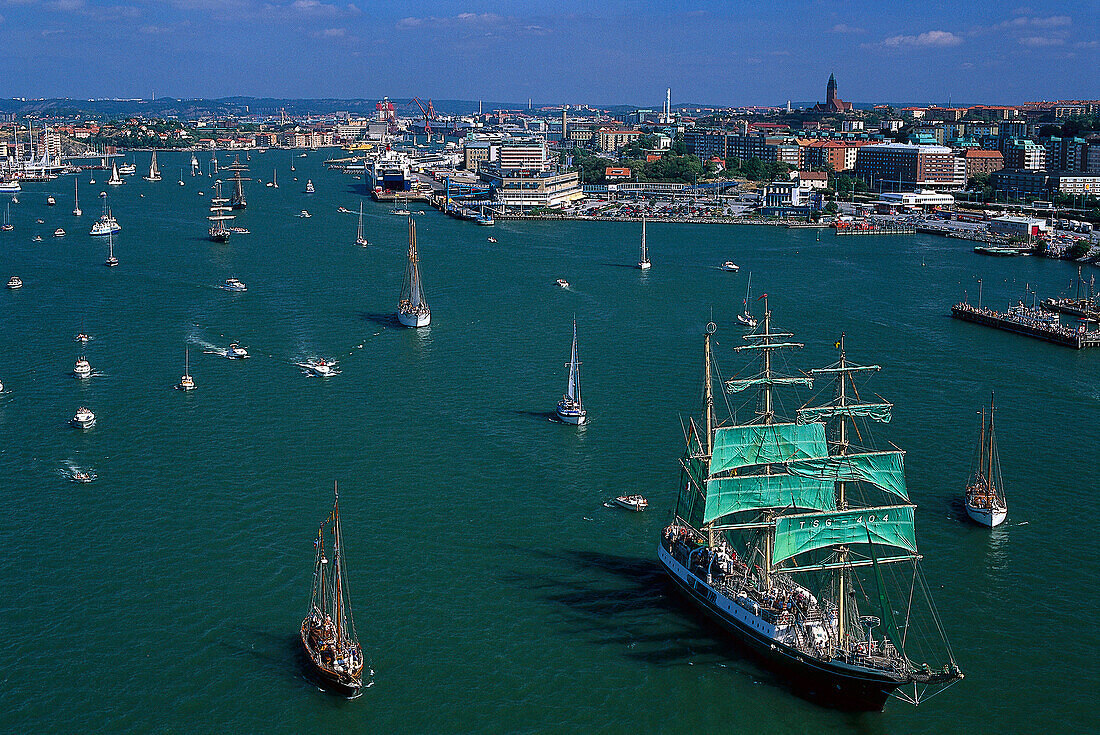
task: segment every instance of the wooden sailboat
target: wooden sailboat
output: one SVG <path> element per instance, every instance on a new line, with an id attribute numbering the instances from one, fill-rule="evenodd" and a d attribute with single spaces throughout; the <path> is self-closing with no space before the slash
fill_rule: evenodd
<path id="1" fill-rule="evenodd" d="M 224 222 L 234 219 L 233 215 L 225 214 L 231 210 L 231 206 L 226 206 L 229 200 L 221 196 L 221 183 L 219 179 L 214 185 L 215 189 L 215 196 L 211 199 L 210 214 L 207 218 L 213 223 L 208 230 L 209 237 L 213 242 L 222 243 L 228 242 L 230 233 Z"/>
<path id="2" fill-rule="evenodd" d="M 310 607 L 301 625 L 301 639 L 304 650 L 315 672 L 326 686 L 348 696 L 356 696 L 364 685 L 364 669 L 368 678 L 373 672 L 365 664 L 362 648 L 357 639 L 348 593 L 340 523 L 338 490 L 334 485 L 335 497 L 332 512 L 320 525 L 315 543 L 316 553 Z"/>
<path id="3" fill-rule="evenodd" d="M 642 222 L 641 245 L 640 244 L 641 256 L 637 267 L 642 270 L 646 270 L 650 269 L 651 265 L 648 254 L 646 238 L 646 221 L 643 215 Z"/>
<path id="4" fill-rule="evenodd" d="M 415 328 L 424 327 L 430 324 L 431 316 L 430 309 L 424 297 L 419 271 L 419 261 L 416 240 L 415 223 L 410 215 L 409 220 L 409 236 L 408 259 L 407 267 L 397 314 L 399 322 L 405 326 Z"/>
<path id="5" fill-rule="evenodd" d="M 152 153 L 151 161 L 148 175 L 144 178 L 148 181 L 161 181 L 162 178 L 157 163 L 156 151 L 154 150 Z"/>
<path id="6" fill-rule="evenodd" d="M 570 361 L 567 365 L 569 369 L 568 379 L 566 392 L 557 405 L 556 412 L 559 419 L 564 423 L 575 425 L 583 425 L 586 420 L 586 411 L 582 404 L 579 374 L 580 361 L 578 357 L 576 321 L 574 318 L 573 327 L 573 336 Z"/>
<path id="7" fill-rule="evenodd" d="M 356 243 L 357 245 L 365 247 L 369 244 L 367 239 L 365 237 L 363 227 L 363 205 L 361 201 L 360 206 Z"/>
<path id="8" fill-rule="evenodd" d="M 751 292 L 751 271 L 748 276 L 748 280 L 746 288 L 746 295 L 743 302 L 743 312 L 737 315 L 737 319 L 740 323 L 752 328 L 757 327 L 757 319 L 751 314 L 749 306 L 749 300 Z"/>
<path id="9" fill-rule="evenodd" d="M 991 529 L 1003 523 L 1007 515 L 1007 505 L 1004 494 L 994 429 L 994 399 L 991 393 L 988 427 L 986 423 L 986 413 L 982 411 L 980 435 L 976 466 L 966 487 L 965 498 L 965 506 L 967 514 L 974 522 Z"/>

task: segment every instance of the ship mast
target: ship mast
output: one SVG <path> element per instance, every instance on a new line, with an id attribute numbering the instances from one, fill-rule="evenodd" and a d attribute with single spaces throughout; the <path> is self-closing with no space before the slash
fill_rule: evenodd
<path id="1" fill-rule="evenodd" d="M 340 529 L 338 503 L 338 486 L 334 480 L 334 492 L 335 496 L 333 514 L 334 540 L 334 569 L 336 590 L 335 601 L 335 614 L 336 637 L 338 641 L 343 639 L 343 616 L 342 593 L 342 582 L 340 534 Z"/>
<path id="2" fill-rule="evenodd" d="M 837 601 L 838 613 L 838 641 L 842 646 L 847 633 L 846 619 L 847 615 L 847 579 L 848 571 L 845 566 L 849 549 L 847 545 L 843 545 L 838 548 L 838 597 Z M 844 408 L 847 404 L 847 367 L 844 341 L 846 336 L 842 333 L 839 343 L 840 354 L 838 367 L 841 371 L 838 375 L 838 386 L 837 405 Z M 843 455 L 847 453 L 848 444 L 847 435 L 847 419 L 842 410 L 838 428 L 837 443 L 837 454 Z M 837 493 L 837 506 L 839 510 L 847 510 L 846 484 L 843 480 L 836 483 Z"/>

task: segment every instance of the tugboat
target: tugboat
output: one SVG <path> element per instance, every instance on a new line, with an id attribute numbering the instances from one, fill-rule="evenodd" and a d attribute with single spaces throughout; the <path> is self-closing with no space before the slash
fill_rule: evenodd
<path id="1" fill-rule="evenodd" d="M 966 486 L 965 499 L 965 507 L 968 515 L 975 523 L 990 528 L 994 528 L 1004 522 L 1007 516 L 1007 508 L 1000 468 L 994 429 L 994 418 L 995 407 L 992 393 L 987 427 L 985 411 L 981 412 L 981 422 L 980 437 L 976 465 Z"/>
<path id="2" fill-rule="evenodd" d="M 852 431 L 851 421 L 886 423 L 891 417 L 892 403 L 861 401 L 854 381 L 881 368 L 853 364 L 846 358 L 843 334 L 836 344 L 840 359 L 826 367 L 787 377 L 773 370 L 776 350 L 802 347 L 791 334 L 774 329 L 766 301 L 761 330 L 742 337 L 748 343 L 735 349 L 758 353 L 763 367 L 725 383 L 726 392 L 757 391 L 756 417 L 747 423 L 715 424 L 711 348 L 715 324 L 708 324 L 704 338 L 704 422 L 689 421 L 673 522 L 665 528 L 657 549 L 658 560 L 678 590 L 787 683 L 794 693 L 828 707 L 860 711 L 880 711 L 890 696 L 917 705 L 962 679 L 926 591 L 931 586 L 921 573 L 914 526 L 914 508 L 906 488 L 902 451 L 858 446 L 871 439 L 866 430 Z M 816 378 L 836 382 L 829 403 L 799 408 L 793 421 L 779 417 L 774 391 L 780 386 L 811 386 Z M 899 570 L 885 576 L 902 588 L 890 596 L 882 570 Z M 924 661 L 947 661 L 935 669 Z"/>
<path id="3" fill-rule="evenodd" d="M 406 327 L 418 328 L 428 326 L 431 320 L 431 314 L 430 309 L 424 297 L 419 271 L 419 260 L 416 241 L 416 233 L 414 221 L 410 215 L 409 220 L 409 236 L 408 259 L 407 267 L 397 314 L 399 322 Z"/>
<path id="4" fill-rule="evenodd" d="M 369 687 L 373 671 L 366 666 L 362 648 L 357 639 L 348 592 L 338 503 L 339 499 L 338 490 L 334 487 L 335 497 L 332 512 L 320 525 L 315 543 L 316 555 L 310 605 L 300 630 L 302 646 L 314 673 L 327 688 L 349 697 L 357 696 L 364 686 L 364 673 Z"/>
<path id="5" fill-rule="evenodd" d="M 580 362 L 578 358 L 576 321 L 574 318 L 573 327 L 573 336 L 570 361 L 568 365 L 569 371 L 566 393 L 558 403 L 556 409 L 556 415 L 563 423 L 580 426 L 585 423 L 587 414 L 582 404 L 579 375 L 579 368 Z"/>

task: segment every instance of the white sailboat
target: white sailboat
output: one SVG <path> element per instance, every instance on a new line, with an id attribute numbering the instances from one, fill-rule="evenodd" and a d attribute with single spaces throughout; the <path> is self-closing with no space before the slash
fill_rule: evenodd
<path id="1" fill-rule="evenodd" d="M 107 182 L 108 185 L 120 185 L 124 183 L 124 181 L 119 174 L 117 162 L 112 161 L 112 172 L 110 177 Z"/>
<path id="2" fill-rule="evenodd" d="M 192 377 L 189 372 L 189 348 L 185 347 L 185 371 L 179 383 L 176 387 L 177 390 L 188 391 L 195 389 L 196 386 Z"/>
<path id="3" fill-rule="evenodd" d="M 975 522 L 990 529 L 1002 524 L 1007 516 L 1007 505 L 1004 495 L 994 430 L 994 418 L 995 406 L 992 394 L 987 428 L 984 409 L 982 413 L 980 438 L 977 464 L 966 487 L 965 506 L 967 514 Z"/>
<path id="4" fill-rule="evenodd" d="M 743 304 L 743 312 L 737 315 L 737 319 L 740 323 L 752 328 L 757 327 L 757 320 L 751 313 L 749 309 L 749 301 L 751 290 L 751 271 L 748 276 L 748 280 L 746 290 L 746 295 Z"/>
<path id="5" fill-rule="evenodd" d="M 415 224 L 411 216 L 409 222 L 409 237 L 408 262 L 397 315 L 400 323 L 405 326 L 415 328 L 429 326 L 431 317 L 430 309 L 424 297 L 419 271 L 419 262 L 416 241 Z"/>
<path id="6" fill-rule="evenodd" d="M 162 179 L 157 163 L 156 151 L 154 150 L 152 154 L 149 172 L 145 179 L 148 181 L 161 181 Z"/>
<path id="7" fill-rule="evenodd" d="M 557 405 L 556 412 L 559 419 L 564 423 L 575 425 L 583 425 L 586 420 L 586 411 L 582 405 L 579 375 L 579 362 L 578 357 L 576 319 L 573 321 L 573 336 L 570 361 L 568 364 L 569 372 L 566 392 Z"/>
<path id="8" fill-rule="evenodd" d="M 641 250 L 641 257 L 637 267 L 642 270 L 646 270 L 650 269 L 651 265 L 648 254 L 646 238 L 646 221 L 644 215 L 642 219 Z"/>
<path id="9" fill-rule="evenodd" d="M 196 156 L 192 152 L 191 161 L 190 159 L 191 175 L 192 177 L 196 176 L 199 172 L 199 162 Z"/>
<path id="10" fill-rule="evenodd" d="M 109 231 L 108 234 L 108 239 L 109 249 L 108 256 L 104 264 L 108 267 L 113 267 L 119 265 L 119 260 L 113 255 L 113 233 Z"/>
<path id="11" fill-rule="evenodd" d="M 73 216 L 82 216 L 82 211 L 79 206 L 78 185 L 78 181 L 74 176 L 74 205 Z"/>
<path id="12" fill-rule="evenodd" d="M 363 205 L 361 201 L 360 206 L 356 241 L 356 245 L 365 247 L 369 244 L 364 234 L 363 225 Z"/>

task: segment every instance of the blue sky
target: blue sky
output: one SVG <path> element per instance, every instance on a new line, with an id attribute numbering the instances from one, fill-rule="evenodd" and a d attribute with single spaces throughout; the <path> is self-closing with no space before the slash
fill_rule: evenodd
<path id="1" fill-rule="evenodd" d="M 819 0 L 796 2 L 650 2 L 618 0 L 498 0 L 494 2 L 391 0 L 0 0 L 0 96 L 143 97 L 156 96 L 409 97 L 607 104 L 661 105 L 665 87 L 672 86 L 674 102 L 725 104 L 776 104 L 820 100 L 830 71 L 837 74 L 841 98 L 856 101 L 1016 103 L 1037 99 L 1100 97 L 1100 14 L 1096 0 L 1020 4 L 946 0 L 918 2 Z"/>

